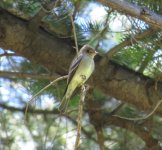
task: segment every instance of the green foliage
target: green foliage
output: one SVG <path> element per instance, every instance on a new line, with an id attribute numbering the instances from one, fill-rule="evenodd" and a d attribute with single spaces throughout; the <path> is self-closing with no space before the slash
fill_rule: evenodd
<path id="1" fill-rule="evenodd" d="M 34 117 L 30 117 L 30 121 L 29 119 L 27 123 L 30 131 L 34 131 L 36 132 L 31 132 L 32 136 L 32 137 L 37 144 L 38 142 L 37 149 L 43 150 L 41 149 L 55 149 L 62 150 L 61 146 L 63 143 L 63 138 L 55 138 L 54 135 L 57 136 L 58 136 L 62 133 L 59 126 L 60 121 L 56 118 L 51 116 L 46 116 L 42 117 L 40 116 L 36 116 Z"/>
<path id="2" fill-rule="evenodd" d="M 143 116 L 143 115 L 142 111 L 140 114 L 139 111 L 139 110 L 132 106 L 125 104 L 122 108 L 119 113 L 122 117 L 130 118 L 134 119 L 132 118 L 139 118 Z"/>
<path id="3" fill-rule="evenodd" d="M 3 2 L 2 1 L 1 5 L 6 8 L 8 9 L 13 8 L 18 9 L 16 10 L 23 11 L 21 12 L 28 14 L 26 15 L 34 16 L 40 9 L 43 1 L 33 0 L 7 0 Z"/>
<path id="4" fill-rule="evenodd" d="M 109 149 L 116 150 L 138 150 L 143 149 L 144 145 L 143 141 L 137 136 L 132 132 L 128 132 L 127 130 L 116 127 L 109 127 L 109 130 L 112 130 L 113 132 L 110 137 L 109 135 L 107 138 L 108 140 L 106 144 Z M 116 140 L 117 139 L 120 141 L 116 142 Z"/>
<path id="5" fill-rule="evenodd" d="M 96 89 L 94 89 L 93 92 L 94 97 L 97 99 L 101 99 L 105 98 L 105 95 L 100 91 Z"/>
<path id="6" fill-rule="evenodd" d="M 32 73 L 39 74 L 37 73 L 46 74 L 48 73 L 47 69 L 42 66 L 32 63 L 26 60 L 22 61 L 21 61 L 19 69 L 20 69 L 20 71 L 28 73 Z"/>
<path id="7" fill-rule="evenodd" d="M 65 115 L 58 114 L 57 108 L 58 104 L 63 97 L 66 85 L 66 81 L 61 81 L 54 86 L 48 88 L 35 99 L 37 103 L 36 103 L 35 107 L 30 106 L 29 109 L 34 108 L 33 112 L 28 112 L 26 121 L 24 124 L 24 106 L 29 99 L 28 97 L 35 94 L 51 82 L 49 80 L 23 79 L 16 78 L 8 81 L 4 80 L 0 81 L 0 88 L 5 87 L 4 84 L 9 84 L 8 91 L 3 89 L 3 92 L 0 92 L 1 103 L 11 107 L 5 109 L 5 107 L 1 106 L 0 111 L 0 149 L 2 148 L 6 150 L 7 148 L 15 150 L 19 149 L 19 140 L 24 144 L 30 141 L 34 142 L 37 150 L 64 150 L 71 140 L 75 141 L 76 135 L 76 124 L 78 112 L 78 107 L 80 98 L 80 90 L 76 91 L 71 99 L 68 107 L 68 111 L 73 110 L 77 110 Z M 73 17 L 76 30 L 77 38 L 79 45 L 82 45 L 88 43 L 100 51 L 104 52 L 110 49 L 112 42 L 118 44 L 132 37 L 132 45 L 125 47 L 113 56 L 112 61 L 154 78 L 157 81 L 162 80 L 162 59 L 161 47 L 162 43 L 161 38 L 161 31 L 143 39 L 134 44 L 134 35 L 147 29 L 148 25 L 142 21 L 123 15 L 111 10 L 110 8 L 105 8 L 107 13 L 103 19 L 99 21 L 90 20 L 89 13 L 84 11 L 91 3 L 97 3 L 93 0 L 89 1 L 65 0 L 59 2 L 57 6 L 50 12 L 48 12 L 46 16 L 42 18 L 41 27 L 56 37 L 61 38 L 67 38 L 69 41 L 74 40 L 72 25 L 69 15 L 70 12 L 74 11 L 75 13 Z M 100 120 L 104 133 L 106 147 L 112 150 L 136 150 L 143 149 L 145 146 L 143 141 L 140 137 L 140 135 L 134 134 L 134 128 L 138 129 L 140 127 L 134 126 L 128 130 L 116 125 L 111 125 L 111 121 L 104 126 L 104 120 Z M 4 0 L 0 2 L 0 6 L 12 12 L 16 15 L 23 14 L 27 21 L 38 14 L 45 3 L 51 0 Z M 94 117 L 101 117 L 95 112 L 83 112 L 82 127 L 88 133 L 81 136 L 81 143 L 79 147 L 80 150 L 93 150 L 98 148 L 98 144 L 95 140 L 97 139 L 96 131 L 94 127 L 98 122 L 95 125 L 90 115 Z M 8 70 L 34 74 L 50 74 L 50 72 L 44 67 L 26 60 L 21 60 L 21 64 L 13 60 L 19 60 L 18 58 L 12 59 L 12 62 L 9 56 L 2 61 L 8 61 L 2 68 L 6 69 L 8 66 Z M 92 93 L 93 100 L 99 107 L 101 112 L 109 115 L 120 103 L 115 101 L 110 97 L 105 96 L 102 92 L 95 88 Z M 146 113 L 139 110 L 133 106 L 126 104 L 116 113 L 120 116 L 131 118 L 143 117 Z M 160 0 L 152 1 L 154 0 L 128 0 L 131 2 L 147 7 L 155 12 L 161 13 L 162 12 Z M 155 139 L 162 141 L 161 129 L 162 119 L 156 116 L 153 121 L 153 127 L 151 133 Z M 122 26 L 115 30 L 111 25 L 116 20 Z M 24 92 L 18 92 L 18 86 L 25 88 L 28 96 L 23 96 Z M 87 14 L 82 23 L 78 18 L 83 18 L 82 14 Z M 51 100 L 52 98 L 52 103 L 46 105 L 46 99 Z M 103 41 L 105 41 L 107 45 L 104 47 Z M 9 60 L 10 61 L 15 65 L 10 65 Z M 148 130 L 146 125 L 142 127 Z M 118 27 L 118 23 L 113 25 Z M 120 124 L 125 123 L 122 120 Z M 14 94 L 9 94 L 14 91 Z"/>
<path id="8" fill-rule="evenodd" d="M 121 50 L 121 51 L 114 55 L 113 60 L 118 63 L 128 67 L 134 70 L 138 70 L 138 67 L 139 69 L 141 63 L 144 58 L 149 52 L 146 48 L 139 44 L 134 45 L 136 46 L 126 48 Z"/>
<path id="9" fill-rule="evenodd" d="M 17 2 L 16 0 L 18 7 L 18 8 L 20 11 L 24 11 L 23 12 L 28 14 L 29 15 L 33 16 L 40 10 L 41 6 L 41 1 L 26 1 L 18 0 Z"/>
<path id="10" fill-rule="evenodd" d="M 47 16 L 42 20 L 46 23 L 45 25 L 49 31 L 51 31 L 56 34 L 58 35 L 56 36 L 69 36 L 70 29 L 69 31 L 70 27 L 71 29 L 71 24 L 70 19 L 67 13 L 66 11 L 66 13 L 57 15 L 57 17 L 55 14 L 55 16 L 52 14 Z"/>
<path id="11" fill-rule="evenodd" d="M 114 61 L 127 67 L 139 72 L 143 73 L 144 70 L 145 75 L 155 78 L 156 76 L 160 76 L 161 72 L 160 65 L 161 67 L 161 57 L 157 57 L 157 59 L 156 59 L 155 55 L 161 54 L 159 50 L 161 48 L 158 45 L 152 44 L 155 43 L 160 43 L 160 38 L 158 34 L 158 33 L 150 37 L 146 37 L 143 42 L 138 42 L 132 46 L 126 47 L 123 49 L 122 49 L 117 53 L 113 56 L 113 61 Z M 149 42 L 152 41 L 153 43 L 151 43 Z M 132 38 L 132 42 L 133 44 L 133 40 Z M 152 58 L 154 58 L 155 56 L 155 59 Z M 158 64 L 158 68 L 157 66 Z"/>

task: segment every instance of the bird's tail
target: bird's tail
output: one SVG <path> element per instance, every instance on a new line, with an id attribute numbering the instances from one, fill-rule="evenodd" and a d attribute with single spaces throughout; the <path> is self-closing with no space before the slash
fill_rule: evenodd
<path id="1" fill-rule="evenodd" d="M 61 113 L 65 113 L 69 102 L 69 98 L 66 98 L 66 96 L 64 96 L 61 103 L 59 107 L 59 109 Z"/>

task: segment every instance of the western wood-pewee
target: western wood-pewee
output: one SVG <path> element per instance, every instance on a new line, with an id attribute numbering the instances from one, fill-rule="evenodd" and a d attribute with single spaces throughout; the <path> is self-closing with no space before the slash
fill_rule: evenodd
<path id="1" fill-rule="evenodd" d="M 70 66 L 68 74 L 67 85 L 65 92 L 65 94 L 59 107 L 59 109 L 61 112 L 65 112 L 71 96 L 74 91 L 77 87 L 79 87 L 85 83 L 90 76 L 94 70 L 95 66 L 94 61 L 94 57 L 97 53 L 93 48 L 88 45 L 84 45 L 80 50 L 78 54 L 73 60 Z"/>

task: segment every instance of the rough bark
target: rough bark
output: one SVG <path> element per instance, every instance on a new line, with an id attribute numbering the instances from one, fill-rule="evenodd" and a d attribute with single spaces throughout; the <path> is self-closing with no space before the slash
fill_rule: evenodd
<path id="1" fill-rule="evenodd" d="M 41 28 L 36 32 L 30 32 L 28 26 L 28 22 L 20 19 L 4 11 L 0 11 L 0 27 L 1 31 L 0 46 L 5 49 L 10 49 L 14 51 L 19 55 L 23 56 L 27 58 L 33 62 L 43 65 L 49 69 L 52 72 L 58 73 L 62 75 L 67 73 L 67 69 L 73 57 L 74 57 L 75 51 L 72 47 L 75 44 L 71 41 L 60 39 L 48 33 Z M 91 85 L 103 91 L 105 94 L 110 95 L 125 102 L 133 104 L 140 108 L 147 110 L 151 108 L 159 101 L 162 96 L 162 83 L 157 83 L 157 91 L 155 87 L 154 81 L 122 66 L 115 64 L 111 62 L 102 66 L 99 65 L 100 57 L 96 61 L 96 68 L 94 74 L 91 78 Z M 162 113 L 162 107 L 157 110 Z"/>

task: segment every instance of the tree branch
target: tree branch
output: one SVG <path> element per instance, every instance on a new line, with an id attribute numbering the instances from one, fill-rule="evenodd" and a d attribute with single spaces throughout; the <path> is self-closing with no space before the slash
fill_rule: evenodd
<path id="1" fill-rule="evenodd" d="M 43 75 L 37 74 L 30 74 L 32 73 L 28 74 L 30 73 L 16 72 L 4 71 L 0 71 L 0 77 L 9 78 L 26 78 L 27 80 L 27 78 L 39 80 L 52 80 L 57 78 L 61 76 L 59 75 L 55 73 L 54 73 L 51 75 L 41 74 Z"/>
<path id="2" fill-rule="evenodd" d="M 147 146 L 150 147 L 151 147 L 158 144 L 158 140 L 154 139 L 151 134 L 152 128 L 148 126 L 150 125 L 148 124 L 152 124 L 151 120 L 149 120 L 146 122 L 142 124 L 139 123 L 139 125 L 136 121 L 136 123 L 132 121 L 129 121 L 121 119 L 116 118 L 112 116 L 109 116 L 105 114 L 106 115 L 102 116 L 106 122 L 105 121 L 104 125 L 107 126 L 111 125 L 118 126 L 125 129 L 133 132 L 143 139 L 146 143 Z M 144 127 L 146 127 L 149 131 L 144 130 Z"/>
<path id="3" fill-rule="evenodd" d="M 156 28 L 162 29 L 162 16 L 153 12 L 154 11 L 150 11 L 150 10 L 145 8 L 145 7 L 135 5 L 135 4 L 130 3 L 126 1 L 120 0 L 96 0 L 99 1 L 101 3 L 118 11 L 129 15 L 144 21 L 152 26 Z"/>
<path id="4" fill-rule="evenodd" d="M 103 65 L 107 63 L 108 63 L 108 62 L 112 57 L 114 54 L 118 52 L 123 48 L 127 46 L 128 46 L 132 45 L 132 37 L 130 37 L 130 38 L 124 41 L 116 46 L 109 50 L 105 56 L 103 58 L 101 62 L 101 65 Z M 133 38 L 136 39 L 133 43 L 134 44 L 135 44 L 140 40 L 144 39 L 146 37 L 150 36 L 155 33 L 155 30 L 151 29 L 147 29 L 149 30 L 144 31 L 141 33 L 136 34 Z"/>
<path id="5" fill-rule="evenodd" d="M 2 53 L 4 54 L 0 54 L 0 57 L 7 56 L 5 57 L 12 56 L 19 56 L 13 53 Z"/>
<path id="6" fill-rule="evenodd" d="M 79 108 L 77 122 L 78 123 L 77 126 L 77 136 L 76 137 L 74 150 L 78 150 L 79 145 L 80 141 L 80 137 L 82 124 L 83 110 L 83 104 L 85 97 L 87 89 L 85 89 L 87 88 L 83 85 L 82 84 L 80 97 Z"/>
<path id="7" fill-rule="evenodd" d="M 96 130 L 97 135 L 97 139 L 100 149 L 101 150 L 105 150 L 105 145 L 104 144 L 105 140 L 102 128 L 95 128 Z"/>
<path id="8" fill-rule="evenodd" d="M 4 29 L 4 37 L 1 38 L 0 42 L 0 46 L 6 49 L 10 49 L 14 50 L 16 54 L 23 56 L 35 63 L 40 64 L 48 68 L 51 72 L 55 72 L 61 75 L 67 74 L 67 69 L 75 53 L 75 49 L 72 48 L 74 43 L 68 40 L 57 39 L 59 38 L 50 35 L 40 28 L 39 31 L 35 36 L 35 40 L 31 41 L 31 36 L 28 31 L 26 27 L 27 23 L 24 21 L 6 12 L 1 11 L 0 16 L 1 20 L 0 27 L 2 26 Z M 98 57 L 96 64 L 96 68 L 93 76 L 91 76 L 91 80 L 90 85 L 94 86 L 99 89 L 106 94 L 114 97 L 128 103 L 134 104 L 135 106 L 145 110 L 152 110 L 152 107 L 156 105 L 162 95 L 162 83 L 158 82 L 156 91 L 155 87 L 154 80 L 151 79 L 122 66 L 119 65 L 112 62 L 110 62 L 101 67 L 99 64 L 101 57 Z M 162 107 L 159 107 L 157 112 L 162 112 Z M 150 99 L 152 101 L 150 104 Z"/>
<path id="9" fill-rule="evenodd" d="M 57 109 L 51 110 L 53 111 L 47 110 L 37 109 L 33 109 L 29 108 L 28 111 L 28 113 L 43 114 L 41 115 L 47 114 L 48 115 L 52 114 L 51 115 L 55 114 L 59 114 L 59 111 Z M 18 112 L 16 111 L 20 112 L 25 113 L 25 108 L 21 108 L 9 106 L 5 105 L 7 104 L 0 103 L 0 107 L 4 109 L 6 109 L 12 112 Z"/>
<path id="10" fill-rule="evenodd" d="M 86 105 L 88 109 L 88 113 L 90 118 L 90 122 L 92 123 L 96 130 L 97 131 L 101 131 L 102 128 L 108 127 L 113 125 L 114 126 L 120 127 L 133 132 L 143 139 L 146 143 L 148 147 L 155 145 L 158 143 L 158 140 L 153 139 L 152 135 L 150 134 L 152 129 L 152 128 L 148 126 L 152 123 L 152 120 L 150 119 L 146 120 L 141 123 L 128 120 L 125 120 L 121 118 L 118 118 L 114 116 L 111 115 L 113 115 L 115 111 L 109 112 L 105 112 L 102 108 L 102 106 L 99 102 L 98 104 L 96 99 L 95 101 L 90 98 L 93 98 L 88 95 L 88 96 L 86 99 Z M 105 137 L 102 137 L 102 133 L 98 133 L 101 139 Z M 144 129 L 145 126 L 150 132 L 148 132 L 145 130 Z M 118 110 L 121 106 L 120 104 L 115 110 L 117 109 Z M 103 140 L 99 139 L 102 144 L 104 139 Z M 94 109 L 91 109 L 92 108 Z"/>

